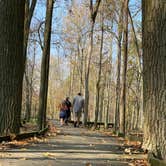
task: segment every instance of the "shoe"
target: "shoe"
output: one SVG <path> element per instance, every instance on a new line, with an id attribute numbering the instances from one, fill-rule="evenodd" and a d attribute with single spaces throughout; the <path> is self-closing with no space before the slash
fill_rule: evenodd
<path id="1" fill-rule="evenodd" d="M 77 123 L 75 121 L 74 123 L 74 127 L 77 127 Z"/>

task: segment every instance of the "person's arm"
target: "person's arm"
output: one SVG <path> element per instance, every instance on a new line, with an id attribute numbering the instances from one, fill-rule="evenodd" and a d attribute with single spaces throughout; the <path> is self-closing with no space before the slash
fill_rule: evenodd
<path id="1" fill-rule="evenodd" d="M 69 110 L 70 108 L 71 110 L 71 103 L 72 102 L 68 101 L 68 106 L 67 104 Z"/>
<path id="2" fill-rule="evenodd" d="M 71 112 L 73 112 L 73 108 L 75 103 L 75 97 L 74 97 L 71 105 L 72 107 L 71 108 Z"/>
<path id="3" fill-rule="evenodd" d="M 74 96 L 73 103 L 73 107 L 75 103 L 75 98 Z"/>
<path id="4" fill-rule="evenodd" d="M 68 108 L 66 104 L 64 107 L 64 110 L 68 110 Z"/>
<path id="5" fill-rule="evenodd" d="M 84 99 L 82 99 L 82 110 L 84 113 Z"/>

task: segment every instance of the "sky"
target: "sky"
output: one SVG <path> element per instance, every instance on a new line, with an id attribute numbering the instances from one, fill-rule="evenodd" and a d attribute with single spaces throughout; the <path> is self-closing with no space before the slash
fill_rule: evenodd
<path id="1" fill-rule="evenodd" d="M 61 41 L 60 36 L 61 36 L 60 34 L 62 33 L 63 21 L 64 16 L 67 14 L 67 8 L 70 4 L 69 5 L 69 1 L 63 0 L 57 0 L 54 5 L 54 10 L 52 24 L 53 25 L 52 29 L 54 32 L 52 35 L 51 41 L 55 44 L 52 44 L 51 47 L 51 55 L 57 56 L 64 56 L 64 51 L 62 47 L 59 45 L 54 43 Z M 45 1 L 41 0 L 39 0 L 35 9 L 34 16 L 32 22 L 32 26 L 36 25 L 36 22 L 39 21 L 44 20 L 45 18 L 46 9 L 45 5 Z M 141 6 L 141 0 L 130 0 L 129 7 L 130 7 L 131 13 L 135 12 L 137 7 L 140 6 Z M 37 59 L 41 59 L 42 52 L 41 51 L 40 47 L 38 47 L 37 52 Z M 135 18 L 135 20 L 138 20 L 138 22 L 141 22 L 141 11 Z M 114 52 L 116 55 L 116 48 Z"/>
<path id="2" fill-rule="evenodd" d="M 52 23 L 52 31 L 54 31 L 51 37 L 52 37 L 51 39 L 52 43 L 54 43 L 60 40 L 59 36 L 60 36 L 62 29 L 63 19 L 67 12 L 66 10 L 67 2 L 66 4 L 65 0 L 57 0 L 54 5 L 54 9 Z M 37 0 L 37 4 L 35 9 L 33 19 L 32 17 L 31 27 L 35 27 L 37 24 L 38 26 L 37 22 L 43 21 L 45 20 L 46 8 L 45 4 L 43 0 L 39 0 L 38 2 Z M 56 48 L 56 44 L 52 44 L 51 49 L 51 55 L 54 55 L 62 53 L 62 50 L 57 46 Z M 40 59 L 42 54 L 40 47 L 38 47 L 37 51 L 38 53 L 37 58 Z"/>

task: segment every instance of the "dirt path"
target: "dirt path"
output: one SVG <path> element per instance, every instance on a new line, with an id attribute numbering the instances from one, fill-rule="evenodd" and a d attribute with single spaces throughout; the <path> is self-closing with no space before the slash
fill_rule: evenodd
<path id="1" fill-rule="evenodd" d="M 121 148 L 121 143 L 114 138 L 115 137 L 106 136 L 100 133 L 89 131 L 83 128 L 73 128 L 72 126 L 68 126 L 62 128 L 58 127 L 60 133 L 56 136 L 47 138 L 44 141 L 33 143 L 27 146 L 21 147 L 14 147 L 0 152 L 0 166 L 27 166 L 31 165 L 36 166 L 128 166 L 133 159 L 142 159 L 147 157 L 142 154 L 136 154 L 128 155 L 124 154 L 124 152 Z"/>

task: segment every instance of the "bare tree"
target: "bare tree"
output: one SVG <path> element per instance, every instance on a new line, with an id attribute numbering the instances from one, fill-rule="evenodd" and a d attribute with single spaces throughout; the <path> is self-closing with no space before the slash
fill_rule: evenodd
<path id="1" fill-rule="evenodd" d="M 33 55 L 32 59 L 27 58 L 26 63 L 27 64 L 26 67 L 24 76 L 25 78 L 25 82 L 26 86 L 25 84 L 26 95 L 26 99 L 25 103 L 26 103 L 25 115 L 24 120 L 25 122 L 29 122 L 31 117 L 32 105 L 33 88 L 34 76 L 35 65 L 36 53 L 36 43 L 34 40 L 33 44 L 34 46 L 33 51 Z"/>
<path id="2" fill-rule="evenodd" d="M 134 38 L 134 42 L 137 54 L 136 58 L 137 60 L 138 68 L 137 75 L 137 79 L 136 96 L 136 103 L 137 107 L 135 117 L 136 121 L 135 119 L 135 127 L 136 129 L 141 128 L 142 128 L 143 118 L 143 91 L 142 78 L 143 80 L 142 73 L 142 67 L 141 60 L 142 58 L 139 46 L 138 37 L 137 39 L 136 31 L 134 25 L 133 19 L 129 8 L 128 9 L 129 17 L 133 33 Z"/>
<path id="3" fill-rule="evenodd" d="M 120 12 L 119 17 L 118 24 L 118 28 L 117 45 L 117 73 L 116 90 L 116 99 L 115 116 L 115 127 L 114 125 L 115 132 L 119 132 L 120 122 L 120 102 L 121 86 L 120 82 L 121 66 L 121 56 L 122 42 L 123 26 L 123 12 L 124 4 L 125 3 L 121 2 Z"/>
<path id="4" fill-rule="evenodd" d="M 31 22 L 34 11 L 37 1 L 38 0 L 30 0 L 32 1 L 28 0 L 25 0 L 25 11 L 24 26 L 24 52 L 23 50 L 24 56 L 24 65 L 26 61 L 27 51 L 28 39 L 29 35 L 30 27 Z"/>
<path id="5" fill-rule="evenodd" d="M 85 98 L 84 113 L 84 117 L 83 122 L 84 120 L 84 125 L 86 125 L 87 121 L 88 114 L 89 98 L 89 76 L 90 70 L 91 60 L 93 52 L 93 35 L 95 22 L 99 7 L 101 0 L 97 0 L 94 6 L 93 1 L 94 0 L 90 0 L 90 15 L 91 21 L 90 19 L 91 28 L 89 36 L 90 36 L 90 43 L 88 53 L 88 59 L 87 70 L 85 76 Z"/>
<path id="6" fill-rule="evenodd" d="M 39 113 L 38 118 L 39 128 L 40 130 L 46 127 L 46 117 L 47 99 L 48 86 L 49 70 L 50 52 L 50 44 L 51 36 L 52 18 L 53 8 L 54 4 L 54 0 L 47 0 L 46 18 L 45 24 L 44 41 L 44 45 L 42 58 L 41 71 L 40 89 L 39 102 Z"/>
<path id="7" fill-rule="evenodd" d="M 94 126 L 96 129 L 97 125 L 99 110 L 100 97 L 101 81 L 102 68 L 103 52 L 103 46 L 104 30 L 104 17 L 102 12 L 101 17 L 101 35 L 100 50 L 99 65 L 98 76 L 96 84 L 96 92 L 97 90 L 96 95 L 96 102 L 95 113 L 95 117 Z"/>
<path id="8" fill-rule="evenodd" d="M 120 134 L 121 132 L 124 136 L 125 134 L 125 125 L 126 125 L 125 121 L 126 117 L 125 118 L 126 112 L 126 81 L 127 71 L 127 67 L 128 51 L 128 6 L 129 0 L 124 0 L 125 16 L 125 21 L 124 19 L 125 24 L 124 31 L 124 50 L 123 67 L 123 77 L 122 82 L 123 80 L 122 89 L 122 108 L 120 114 Z"/>

